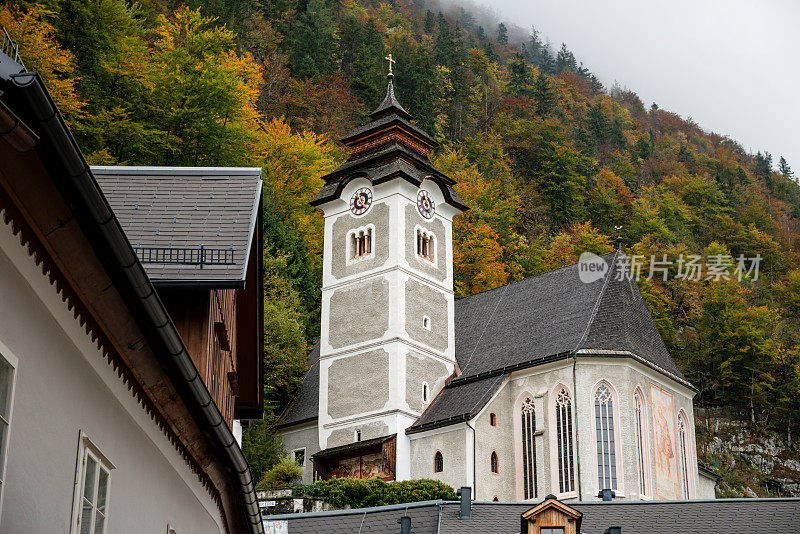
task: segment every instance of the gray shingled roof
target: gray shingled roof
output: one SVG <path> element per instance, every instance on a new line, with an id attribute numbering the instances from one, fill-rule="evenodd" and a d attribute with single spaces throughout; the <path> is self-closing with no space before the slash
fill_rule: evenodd
<path id="1" fill-rule="evenodd" d="M 278 422 L 279 427 L 297 424 L 318 418 L 319 390 L 319 369 L 320 347 L 319 341 L 312 347 L 308 357 L 308 363 L 309 369 L 304 377 L 302 385 L 298 394 L 280 416 Z"/>
<path id="2" fill-rule="evenodd" d="M 687 386 L 691 387 L 668 353 L 635 281 L 622 276 L 618 253 L 611 253 L 602 257 L 610 266 L 604 277 L 589 284 L 580 281 L 577 263 L 455 301 L 455 353 L 462 375 L 448 383 L 408 432 L 415 432 L 468 420 L 475 416 L 498 389 L 510 372 L 567 357 L 579 350 L 584 357 L 609 355 L 608 351 L 630 356 Z M 317 413 L 318 391 L 307 390 L 306 385 L 318 387 L 318 370 L 312 367 L 298 398 L 281 420 L 284 425 L 300 422 L 299 415 Z"/>
<path id="3" fill-rule="evenodd" d="M 439 523 L 439 506 L 442 501 L 429 501 L 423 502 L 348 510 L 339 510 L 326 512 L 272 516 L 264 516 L 264 524 L 268 533 L 270 522 L 288 521 L 288 534 L 310 534 L 322 532 L 330 534 L 359 534 L 400 532 L 400 527 L 397 522 L 400 517 L 407 516 L 412 519 L 412 533 L 417 534 L 436 534 Z"/>
<path id="4" fill-rule="evenodd" d="M 794 498 L 774 499 L 733 499 L 682 501 L 635 501 L 564 503 L 582 512 L 581 532 L 585 534 L 603 534 L 609 526 L 620 526 L 623 534 L 671 534 L 680 533 L 703 534 L 746 534 L 766 532 L 773 534 L 796 534 L 800 523 L 800 499 Z M 472 504 L 472 518 L 468 520 L 458 518 L 460 504 L 453 502 L 431 501 L 426 503 L 416 503 L 383 507 L 265 517 L 265 525 L 270 521 L 288 521 L 288 534 L 307 533 L 354 533 L 399 532 L 398 518 L 403 515 L 411 516 L 414 533 L 430 533 L 453 534 L 480 533 L 519 534 L 521 514 L 533 507 L 534 503 L 498 503 L 476 502 Z"/>
<path id="5" fill-rule="evenodd" d="M 158 284 L 216 283 L 226 286 L 237 286 L 244 282 L 249 252 L 252 245 L 262 184 L 260 168 L 150 167 L 120 167 L 92 167 L 92 171 L 151 279 Z M 176 254 L 178 249 L 185 249 L 195 264 L 168 264 L 151 255 Z M 207 258 L 217 257 L 220 263 L 196 264 L 201 244 Z"/>

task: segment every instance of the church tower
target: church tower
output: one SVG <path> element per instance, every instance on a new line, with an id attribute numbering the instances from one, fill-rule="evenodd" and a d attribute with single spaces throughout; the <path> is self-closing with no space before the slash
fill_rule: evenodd
<path id="1" fill-rule="evenodd" d="M 387 94 L 380 106 L 370 114 L 371 122 L 350 132 L 341 140 L 349 152 L 349 160 L 324 178 L 325 184 L 311 203 L 322 211 L 325 217 L 320 358 L 318 431 L 320 448 L 337 454 L 313 459 L 319 476 L 382 477 L 387 480 L 410 478 L 409 443 L 404 430 L 413 424 L 453 372 L 455 366 L 452 243 L 452 218 L 467 209 L 452 188 L 454 181 L 437 170 L 427 158 L 437 142 L 411 122 L 412 117 L 395 98 L 390 55 Z"/>

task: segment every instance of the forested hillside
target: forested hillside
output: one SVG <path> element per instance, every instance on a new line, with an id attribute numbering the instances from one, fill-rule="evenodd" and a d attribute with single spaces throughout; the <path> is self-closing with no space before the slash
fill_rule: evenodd
<path id="1" fill-rule="evenodd" d="M 182 3 L 169 0 L 13 0 L 0 8 L 0 22 L 20 44 L 28 69 L 41 72 L 91 164 L 255 166 L 264 167 L 266 251 L 265 309 L 268 412 L 279 411 L 304 374 L 307 347 L 318 336 L 322 218 L 306 204 L 322 185 L 321 176 L 347 157 L 336 139 L 362 122 L 385 95 L 386 54 L 395 57 L 395 89 L 400 101 L 441 144 L 433 160 L 459 183 L 455 188 L 472 209 L 455 222 L 456 295 L 464 296 L 576 261 L 581 251 L 608 252 L 619 232 L 629 254 L 734 259 L 719 281 L 678 279 L 673 265 L 670 279 L 639 282 L 670 351 L 700 392 L 695 402 L 704 406 L 726 406 L 758 427 L 779 430 L 791 444 L 800 420 L 800 188 L 786 160 L 773 161 L 768 149 L 750 155 L 734 140 L 654 105 L 647 107 L 633 90 L 604 86 L 565 46 L 552 46 L 533 29 L 523 43 L 509 43 L 509 33 L 520 33 L 486 15 L 428 0 L 219 0 Z M 257 472 L 275 460 L 275 446 L 268 428 L 264 424 L 249 433 L 250 457 Z M 734 273 L 737 256 L 762 257 L 758 278 Z"/>

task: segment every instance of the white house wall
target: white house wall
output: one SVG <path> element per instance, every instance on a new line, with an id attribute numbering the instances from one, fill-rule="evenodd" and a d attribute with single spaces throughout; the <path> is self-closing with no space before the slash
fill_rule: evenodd
<path id="1" fill-rule="evenodd" d="M 3 305 L 0 309 L 0 342 L 18 358 L 12 423 L 9 434 L 8 460 L 0 519 L 0 533 L 70 533 L 79 438 L 82 431 L 116 467 L 111 471 L 107 533 L 166 533 L 168 524 L 178 533 L 221 533 L 223 529 L 219 510 L 207 491 L 174 447 L 136 401 L 81 326 L 6 225 L 0 225 L 0 287 Z"/>

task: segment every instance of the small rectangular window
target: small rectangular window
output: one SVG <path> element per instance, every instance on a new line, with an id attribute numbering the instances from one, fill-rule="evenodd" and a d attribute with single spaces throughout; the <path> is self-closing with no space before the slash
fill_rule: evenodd
<path id="1" fill-rule="evenodd" d="M 115 468 L 86 437 L 82 435 L 79 450 L 78 481 L 74 514 L 74 534 L 105 534 L 108 520 L 108 512 L 111 471 Z"/>
<path id="2" fill-rule="evenodd" d="M 564 528 L 562 527 L 541 527 L 540 530 L 540 534 L 564 534 Z"/>
<path id="3" fill-rule="evenodd" d="M 294 459 L 300 466 L 304 466 L 305 464 L 305 449 L 299 449 L 294 451 L 293 450 Z"/>

